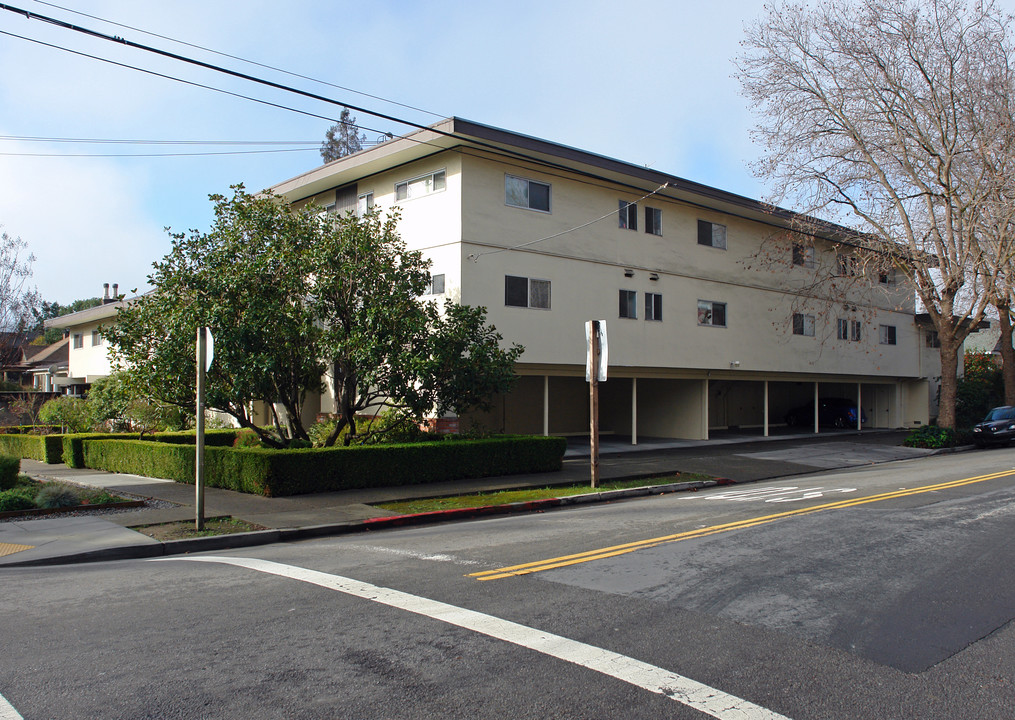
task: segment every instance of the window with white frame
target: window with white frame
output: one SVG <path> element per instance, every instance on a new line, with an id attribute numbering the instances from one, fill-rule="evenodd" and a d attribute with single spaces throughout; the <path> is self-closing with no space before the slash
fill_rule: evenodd
<path id="1" fill-rule="evenodd" d="M 401 182 L 395 184 L 395 197 L 396 201 L 412 199 L 445 190 L 446 186 L 446 171 L 443 169 Z"/>
<path id="2" fill-rule="evenodd" d="M 364 217 L 374 205 L 374 197 L 373 192 L 370 192 L 359 195 L 357 199 L 357 217 Z"/>
<path id="3" fill-rule="evenodd" d="M 658 293 L 645 293 L 645 320 L 650 321 L 662 321 L 662 295 Z"/>
<path id="4" fill-rule="evenodd" d="M 93 330 L 91 334 L 91 346 L 101 346 L 103 343 L 103 339 L 101 333 L 97 330 Z"/>
<path id="5" fill-rule="evenodd" d="M 424 294 L 425 295 L 437 295 L 445 293 L 445 274 L 433 274 L 430 278 L 430 282 Z"/>
<path id="6" fill-rule="evenodd" d="M 551 188 L 550 184 L 510 175 L 505 175 L 505 203 L 510 206 L 546 212 L 550 212 Z"/>
<path id="7" fill-rule="evenodd" d="M 697 304 L 697 320 L 699 325 L 708 326 L 726 327 L 726 303 L 699 300 Z"/>
<path id="8" fill-rule="evenodd" d="M 534 279 L 524 277 L 505 275 L 505 305 L 512 307 L 521 307 L 545 309 L 550 309 L 550 281 Z"/>
<path id="9" fill-rule="evenodd" d="M 793 316 L 793 334 L 798 335 L 812 337 L 815 335 L 815 316 L 808 314 L 795 313 Z"/>
<path id="10" fill-rule="evenodd" d="M 880 344 L 887 345 L 896 345 L 896 326 L 886 325 L 880 325 Z"/>
<path id="11" fill-rule="evenodd" d="M 645 207 L 645 232 L 651 234 L 661 236 L 662 232 L 661 209 L 657 208 Z"/>
<path id="12" fill-rule="evenodd" d="M 72 337 L 72 347 L 75 349 L 79 349 L 83 348 L 83 335 L 80 333 L 75 333 Z"/>
<path id="13" fill-rule="evenodd" d="M 723 225 L 699 219 L 697 222 L 698 226 L 698 244 L 726 250 L 727 246 L 727 227 Z"/>
<path id="14" fill-rule="evenodd" d="M 862 337 L 862 324 L 860 321 L 840 318 L 837 322 L 837 336 L 839 340 L 856 341 L 860 341 Z"/>
<path id="15" fill-rule="evenodd" d="M 859 260 L 856 256 L 845 254 L 837 254 L 837 271 L 839 276 L 846 277 L 854 277 L 860 274 Z"/>
<path id="16" fill-rule="evenodd" d="M 619 228 L 633 230 L 637 230 L 637 205 L 623 200 L 619 200 Z"/>
<path id="17" fill-rule="evenodd" d="M 792 248 L 792 264 L 795 266 L 800 266 L 808 268 L 815 268 L 815 250 L 813 246 L 806 245 L 799 243 L 793 243 Z"/>
<path id="18" fill-rule="evenodd" d="M 620 289 L 619 294 L 619 317 L 637 319 L 637 291 Z"/>

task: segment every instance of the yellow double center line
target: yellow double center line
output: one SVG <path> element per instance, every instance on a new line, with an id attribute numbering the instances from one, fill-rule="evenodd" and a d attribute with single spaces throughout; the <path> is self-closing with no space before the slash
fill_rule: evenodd
<path id="1" fill-rule="evenodd" d="M 763 525 L 784 518 L 849 507 L 930 492 L 938 491 L 1015 475 L 1014 469 L 932 485 L 849 499 L 758 517 L 620 545 L 528 563 L 468 574 L 481 581 L 499 579 L 533 573 L 616 556 L 668 543 Z"/>

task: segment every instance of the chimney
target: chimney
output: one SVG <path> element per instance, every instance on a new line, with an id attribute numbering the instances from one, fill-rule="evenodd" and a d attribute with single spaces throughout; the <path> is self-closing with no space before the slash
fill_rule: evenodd
<path id="1" fill-rule="evenodd" d="M 112 299 L 116 301 L 119 297 L 118 292 L 118 283 L 113 283 L 112 286 Z"/>
<path id="2" fill-rule="evenodd" d="M 110 297 L 109 293 L 110 289 L 109 283 L 103 283 L 104 294 L 103 299 L 103 304 L 109 301 Z"/>

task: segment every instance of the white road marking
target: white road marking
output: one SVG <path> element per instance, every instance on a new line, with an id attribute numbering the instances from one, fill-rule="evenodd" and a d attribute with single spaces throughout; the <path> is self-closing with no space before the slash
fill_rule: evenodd
<path id="1" fill-rule="evenodd" d="M 448 562 L 460 565 L 480 565 L 480 561 L 466 560 L 452 555 L 442 554 L 434 554 L 424 553 L 408 550 L 366 545 L 356 545 L 360 549 L 383 553 L 393 554 L 410 558 L 440 562 Z"/>
<path id="2" fill-rule="evenodd" d="M 651 692 L 664 695 L 675 701 L 721 720 L 789 720 L 785 716 L 659 667 L 610 651 L 489 615 L 395 590 L 335 575 L 260 559 L 211 556 L 160 558 L 152 561 L 186 561 L 227 564 L 302 581 L 441 621 L 542 653 L 610 676 Z"/>
<path id="3" fill-rule="evenodd" d="M 726 491 L 718 493 L 708 493 L 692 495 L 684 499 L 692 500 L 723 500 L 737 502 L 763 501 L 769 503 L 778 503 L 800 501 L 820 498 L 833 493 L 849 493 L 856 492 L 858 488 L 833 488 L 813 487 L 809 488 L 789 487 L 774 487 L 768 488 Z"/>
<path id="4" fill-rule="evenodd" d="M 23 720 L 23 718 L 13 706 L 0 694 L 0 720 Z"/>

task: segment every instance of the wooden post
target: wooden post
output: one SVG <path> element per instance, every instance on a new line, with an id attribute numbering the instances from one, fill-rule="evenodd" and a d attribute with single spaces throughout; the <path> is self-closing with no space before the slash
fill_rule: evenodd
<path id="1" fill-rule="evenodd" d="M 591 489 L 597 489 L 599 482 L 599 463 L 598 380 L 599 356 L 600 352 L 599 339 L 599 321 L 592 321 L 590 344 L 591 371 L 589 380 L 590 384 L 590 426 L 591 458 Z"/>

